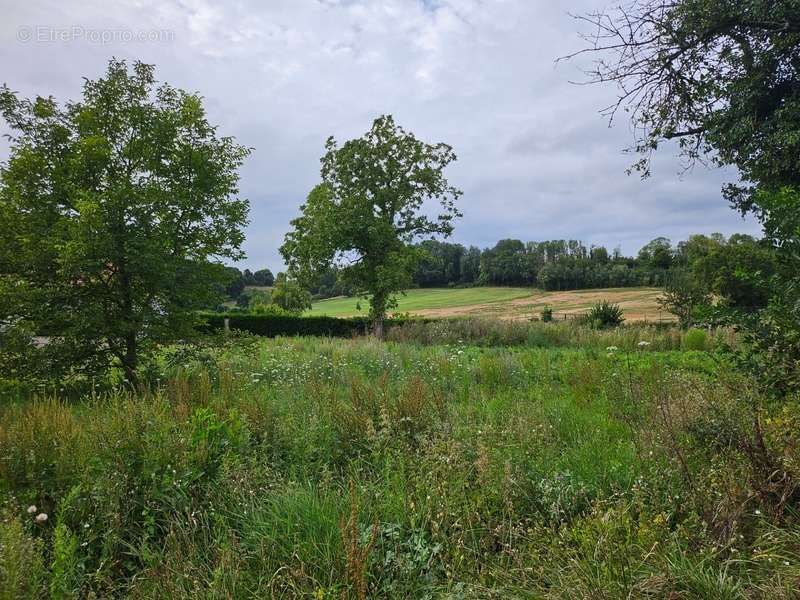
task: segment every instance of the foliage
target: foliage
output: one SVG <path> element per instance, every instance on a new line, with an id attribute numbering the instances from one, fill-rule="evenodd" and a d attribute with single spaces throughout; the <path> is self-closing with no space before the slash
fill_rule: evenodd
<path id="1" fill-rule="evenodd" d="M 739 264 L 732 273 L 727 263 L 710 265 L 708 274 L 734 284 L 734 303 L 743 306 L 731 314 L 753 343 L 744 363 L 755 365 L 754 372 L 764 373 L 763 384 L 783 392 L 797 388 L 798 297 L 796 279 L 798 264 L 798 206 L 796 189 L 800 184 L 800 97 L 799 93 L 800 71 L 796 57 L 800 41 L 800 12 L 794 0 L 733 2 L 721 0 L 638 0 L 630 5 L 584 17 L 594 28 L 587 51 L 602 54 L 589 74 L 592 82 L 615 82 L 620 88 L 618 102 L 609 109 L 612 116 L 622 106 L 629 112 L 638 136 L 636 149 L 645 155 L 637 165 L 645 175 L 649 173 L 649 156 L 665 140 L 675 139 L 690 162 L 707 158 L 719 165 L 736 166 L 742 183 L 724 188 L 725 197 L 744 214 L 752 212 L 764 226 L 766 236 L 779 258 L 759 256 L 755 266 L 737 256 L 726 257 Z M 781 356 L 784 349 L 789 351 L 788 359 Z"/>
<path id="2" fill-rule="evenodd" d="M 0 171 L 0 320 L 21 321 L 39 334 L 50 336 L 47 354 L 63 359 L 52 363 L 54 370 L 98 372 L 116 360 L 133 380 L 142 344 L 178 338 L 191 330 L 194 309 L 214 305 L 218 287 L 225 282 L 225 267 L 212 261 L 239 258 L 249 203 L 237 198 L 238 170 L 249 151 L 229 137 L 220 137 L 207 119 L 199 96 L 156 82 L 153 66 L 137 62 L 130 69 L 124 61 L 111 60 L 104 78 L 84 81 L 82 100 L 60 106 L 52 98 L 20 99 L 5 86 L 0 91 L 0 110 L 11 132 L 10 158 Z"/>
<path id="3" fill-rule="evenodd" d="M 541 312 L 541 322 L 551 322 L 553 319 L 553 311 L 551 306 L 545 306 Z"/>
<path id="4" fill-rule="evenodd" d="M 695 350 L 702 351 L 708 349 L 708 337 L 705 331 L 701 329 L 689 329 L 683 337 L 683 347 L 687 350 Z"/>
<path id="5" fill-rule="evenodd" d="M 615 327 L 621 325 L 624 320 L 623 311 L 619 305 L 603 300 L 594 304 L 585 316 L 585 321 L 595 327 L 603 328 L 610 327 Z"/>
<path id="6" fill-rule="evenodd" d="M 363 334 L 370 324 L 367 318 L 355 318 L 345 319 L 323 316 L 301 316 L 291 313 L 274 305 L 268 305 L 263 311 L 255 313 L 202 313 L 206 329 L 212 331 L 219 331 L 223 329 L 226 317 L 231 329 L 269 337 L 303 335 L 346 337 Z"/>
<path id="7" fill-rule="evenodd" d="M 481 346 L 545 348 L 574 347 L 591 349 L 597 351 L 612 346 L 624 351 L 655 350 L 680 350 L 685 333 L 673 326 L 665 326 L 638 324 L 627 324 L 611 329 L 591 329 L 582 324 L 580 319 L 550 323 L 479 318 L 452 318 L 454 319 L 426 320 L 414 319 L 392 325 L 387 334 L 387 338 L 392 341 L 428 345 L 468 345 Z M 738 348 L 737 336 L 729 329 L 721 328 L 713 331 L 711 346 L 725 345 Z"/>
<path id="8" fill-rule="evenodd" d="M 742 360 L 751 367 L 751 372 L 762 379 L 766 385 L 780 392 L 800 390 L 800 282 L 797 275 L 800 270 L 800 192 L 792 188 L 783 188 L 776 192 L 760 192 L 757 197 L 761 212 L 759 216 L 764 226 L 767 238 L 777 248 L 773 274 L 769 276 L 761 271 L 751 275 L 758 287 L 772 292 L 766 307 L 744 320 L 742 328 L 750 345 L 750 353 Z"/>
<path id="9" fill-rule="evenodd" d="M 593 341 L 575 348 L 479 348 L 466 344 L 426 346 L 388 342 L 304 338 L 244 339 L 220 346 L 163 348 L 153 362 L 160 367 L 161 388 L 137 394 L 124 390 L 68 403 L 42 397 L 0 407 L 0 595 L 17 598 L 65 593 L 89 597 L 490 597 L 595 598 L 741 595 L 791 599 L 800 569 L 800 538 L 794 513 L 772 514 L 769 502 L 749 488 L 755 472 L 745 457 L 751 440 L 740 395 L 752 393 L 753 385 L 705 352 L 652 350 L 680 331 L 642 327 L 597 331 L 566 324 L 525 323 L 554 333 L 570 325 L 574 342 Z M 798 463 L 798 431 L 795 404 L 776 409 L 764 403 L 763 442 L 788 463 Z M 598 350 L 598 344 L 620 342 L 618 351 Z M 51 516 L 39 524 L 27 507 Z"/>
<path id="10" fill-rule="evenodd" d="M 275 277 L 269 269 L 261 269 L 251 273 L 249 269 L 245 269 L 242 276 L 244 285 L 268 287 L 272 286 L 275 280 Z"/>
<path id="11" fill-rule="evenodd" d="M 670 276 L 665 287 L 664 293 L 658 301 L 660 306 L 664 309 L 678 317 L 679 323 L 684 328 L 690 327 L 695 321 L 699 308 L 710 305 L 712 300 L 706 284 L 701 284 L 693 274 L 683 270 L 678 270 Z"/>
<path id="12" fill-rule="evenodd" d="M 269 306 L 277 306 L 272 304 L 272 292 L 259 289 L 245 289 L 243 293 L 237 298 L 236 305 L 239 308 L 246 309 L 252 312 L 258 312 Z"/>
<path id="13" fill-rule="evenodd" d="M 673 259 L 672 244 L 668 238 L 660 237 L 651 241 L 640 249 L 638 256 L 639 259 L 653 268 L 667 269 L 671 266 Z"/>
<path id="14" fill-rule="evenodd" d="M 306 310 L 311 308 L 311 293 L 302 287 L 298 281 L 294 279 L 290 279 L 281 273 L 275 282 L 275 286 L 271 292 L 271 302 L 287 312 L 292 313 L 299 314 Z"/>
<path id="15" fill-rule="evenodd" d="M 710 292 L 723 298 L 727 306 L 746 312 L 753 312 L 765 307 L 770 297 L 770 291 L 765 283 L 776 271 L 778 257 L 776 251 L 766 240 L 758 241 L 750 236 L 738 234 L 731 236 L 727 242 L 716 245 L 692 265 L 695 281 L 704 282 Z"/>
<path id="16" fill-rule="evenodd" d="M 800 39 L 800 14 L 794 1 L 754 0 L 746 3 L 717 0 L 640 0 L 607 13 L 603 12 L 582 17 L 594 30 L 586 38 L 590 45 L 585 51 L 601 54 L 589 73 L 590 81 L 616 83 L 620 90 L 618 102 L 608 109 L 611 114 L 623 106 L 629 112 L 638 136 L 636 149 L 645 155 L 637 167 L 648 173 L 648 156 L 666 140 L 678 140 L 682 152 L 690 161 L 707 157 L 720 164 L 736 166 L 745 182 L 768 188 L 798 184 L 800 139 L 797 134 L 800 97 L 797 93 L 798 67 L 795 58 Z M 730 185 L 725 193 L 741 210 L 759 209 L 754 190 Z"/>
<path id="17" fill-rule="evenodd" d="M 313 188 L 301 210 L 302 216 L 292 221 L 293 230 L 288 234 L 280 251 L 294 276 L 307 280 L 336 264 L 343 278 L 354 286 L 355 291 L 368 295 L 376 333 L 382 336 L 382 323 L 388 309 L 392 308 L 394 294 L 407 287 L 418 259 L 418 252 L 408 244 L 416 238 L 435 234 L 450 235 L 453 221 L 460 214 L 454 205 L 461 192 L 448 183 L 442 171 L 456 158 L 452 148 L 442 143 L 431 145 L 423 142 L 397 125 L 390 115 L 377 118 L 368 133 L 339 147 L 332 137 L 326 142 L 326 153 L 322 160 L 322 183 Z M 426 199 L 440 203 L 441 212 L 434 220 L 420 212 Z"/>

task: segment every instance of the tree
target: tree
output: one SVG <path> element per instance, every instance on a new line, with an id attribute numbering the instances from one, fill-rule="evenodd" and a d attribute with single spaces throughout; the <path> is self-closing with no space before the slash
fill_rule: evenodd
<path id="1" fill-rule="evenodd" d="M 480 273 L 480 266 L 481 252 L 479 248 L 475 246 L 470 246 L 464 253 L 460 260 L 459 269 L 461 276 L 460 283 L 477 283 Z"/>
<path id="2" fill-rule="evenodd" d="M 797 221 L 790 220 L 788 227 L 775 225 L 790 213 L 797 214 L 797 192 L 800 188 L 800 16 L 796 0 L 636 0 L 627 7 L 586 17 L 595 30 L 586 51 L 603 53 L 590 73 L 590 82 L 617 82 L 620 92 L 617 102 L 608 110 L 612 116 L 620 106 L 630 113 L 637 135 L 635 147 L 644 157 L 634 166 L 647 176 L 650 156 L 665 140 L 678 140 L 679 149 L 690 164 L 706 158 L 717 164 L 736 166 L 742 182 L 724 187 L 724 196 L 743 213 L 754 212 L 781 256 L 781 268 L 768 280 L 771 293 L 766 309 L 739 316 L 736 322 L 750 343 L 743 363 L 769 392 L 779 395 L 800 387 L 798 341 L 800 337 L 800 302 L 796 275 L 800 268 L 800 255 L 784 251 L 798 236 Z M 771 504 L 777 515 L 798 494 L 797 480 L 781 456 L 770 453 L 763 439 L 759 405 L 753 405 L 749 453 L 756 493 Z M 762 276 L 758 273 L 748 274 L 754 280 Z"/>
<path id="3" fill-rule="evenodd" d="M 657 300 L 660 307 L 678 317 L 680 327 L 687 328 L 693 325 L 697 309 L 711 304 L 712 299 L 707 287 L 701 284 L 687 270 L 675 270 L 667 280 L 663 295 Z"/>
<path id="4" fill-rule="evenodd" d="M 636 133 L 635 149 L 644 157 L 635 165 L 645 176 L 650 172 L 649 156 L 665 141 L 677 139 L 681 153 L 691 162 L 708 158 L 716 163 L 737 166 L 745 186 L 727 186 L 725 195 L 742 211 L 758 209 L 755 187 L 777 188 L 800 185 L 800 62 L 796 59 L 800 42 L 800 11 L 795 0 L 751 0 L 743 3 L 726 0 L 638 0 L 607 13 L 603 12 L 577 17 L 591 24 L 592 33 L 585 37 L 590 46 L 578 53 L 591 52 L 600 56 L 588 73 L 589 82 L 610 82 L 618 85 L 618 100 L 605 111 L 612 117 L 621 107 L 630 114 Z"/>
<path id="5" fill-rule="evenodd" d="M 275 278 L 272 273 L 269 269 L 262 269 L 253 273 L 253 278 L 254 282 L 253 285 L 268 287 L 273 285 Z"/>
<path id="6" fill-rule="evenodd" d="M 275 281 L 275 285 L 271 293 L 271 303 L 291 313 L 300 313 L 311 308 L 311 296 L 310 292 L 302 287 L 297 280 L 288 278 L 283 272 L 279 274 Z"/>
<path id="7" fill-rule="evenodd" d="M 667 238 L 659 237 L 652 240 L 640 249 L 638 256 L 639 260 L 652 268 L 663 269 L 667 269 L 671 266 L 673 257 L 672 252 L 671 241 Z"/>
<path id="8" fill-rule="evenodd" d="M 241 278 L 245 286 L 250 286 L 255 285 L 254 275 L 250 270 L 246 268 L 243 272 Z"/>
<path id="9" fill-rule="evenodd" d="M 228 279 L 228 283 L 225 287 L 225 294 L 230 298 L 236 300 L 241 295 L 245 288 L 246 283 L 245 276 L 240 270 L 234 267 L 225 267 L 225 273 Z"/>
<path id="10" fill-rule="evenodd" d="M 229 137 L 221 137 L 207 119 L 199 96 L 156 82 L 152 65 L 111 60 L 104 78 L 84 81 L 82 100 L 59 105 L 53 98 L 20 99 L 4 85 L 0 92 L 0 111 L 12 132 L 10 158 L 0 171 L 0 320 L 30 325 L 36 332 L 51 336 L 47 352 L 61 355 L 64 368 L 96 371 L 117 361 L 130 381 L 135 382 L 140 351 L 143 343 L 173 339 L 191 331 L 194 309 L 211 304 L 226 280 L 222 259 L 238 260 L 249 208 L 248 201 L 238 198 L 238 170 L 249 151 Z"/>
<path id="11" fill-rule="evenodd" d="M 333 137 L 327 140 L 321 171 L 322 182 L 313 189 L 301 209 L 301 216 L 292 221 L 292 230 L 286 236 L 281 252 L 292 274 L 305 282 L 332 265 L 337 265 L 344 280 L 352 285 L 356 292 L 369 298 L 370 312 L 376 336 L 382 337 L 384 319 L 388 309 L 396 305 L 395 294 L 408 286 L 420 255 L 411 244 L 422 236 L 451 235 L 453 220 L 460 216 L 455 204 L 461 192 L 447 182 L 443 170 L 457 158 L 451 147 L 443 143 L 427 144 L 397 125 L 391 116 L 382 116 L 375 120 L 370 131 L 360 138 L 351 140 L 339 147 Z M 426 216 L 421 210 L 425 201 L 437 201 L 442 211 L 435 217 Z"/>
<path id="12" fill-rule="evenodd" d="M 692 264 L 692 269 L 697 280 L 705 282 L 711 292 L 723 298 L 729 306 L 745 312 L 753 312 L 766 307 L 770 296 L 770 290 L 767 283 L 776 270 L 776 253 L 773 247 L 748 235 L 734 234 L 726 242 L 711 249 L 703 256 L 696 259 Z"/>
<path id="13" fill-rule="evenodd" d="M 497 242 L 494 248 L 488 249 L 482 254 L 480 267 L 482 282 L 504 285 L 523 285 L 532 283 L 535 278 L 535 273 L 529 273 L 529 265 L 526 259 L 526 247 L 520 240 L 512 239 L 505 239 Z"/>

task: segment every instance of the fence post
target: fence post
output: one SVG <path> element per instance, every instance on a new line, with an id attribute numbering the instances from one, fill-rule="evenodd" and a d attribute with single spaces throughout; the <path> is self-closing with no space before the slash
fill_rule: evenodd
<path id="1" fill-rule="evenodd" d="M 225 334 L 229 334 L 230 332 L 230 320 L 227 316 L 224 319 L 224 330 Z"/>

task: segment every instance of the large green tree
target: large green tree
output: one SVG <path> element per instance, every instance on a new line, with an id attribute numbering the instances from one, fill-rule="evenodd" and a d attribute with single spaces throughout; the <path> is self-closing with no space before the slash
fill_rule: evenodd
<path id="1" fill-rule="evenodd" d="M 443 170 L 457 158 L 452 148 L 445 143 L 427 144 L 396 124 L 391 116 L 380 116 L 364 136 L 348 141 L 340 147 L 332 137 L 327 140 L 321 171 L 322 182 L 313 189 L 301 209 L 301 216 L 292 221 L 292 230 L 286 236 L 281 252 L 293 276 L 306 280 L 334 265 L 339 267 L 342 278 L 359 293 L 368 297 L 376 336 L 383 336 L 383 322 L 387 311 L 395 305 L 395 294 L 408 285 L 419 258 L 419 252 L 410 244 L 419 237 L 451 234 L 453 220 L 460 215 L 455 204 L 461 192 L 447 182 Z M 422 211 L 425 201 L 437 202 L 441 211 L 432 218 Z"/>
<path id="2" fill-rule="evenodd" d="M 230 137 L 221 137 L 207 120 L 200 96 L 157 83 L 152 65 L 111 60 L 104 77 L 84 82 L 82 100 L 59 105 L 52 97 L 24 100 L 4 86 L 0 91 L 0 111 L 12 133 L 10 157 L 0 171 L 0 320 L 50 337 L 44 352 L 53 360 L 49 368 L 96 371 L 114 363 L 121 365 L 128 379 L 134 382 L 142 344 L 184 336 L 191 328 L 194 309 L 214 301 L 211 297 L 227 283 L 222 259 L 238 259 L 249 208 L 248 201 L 238 198 L 238 171 L 249 151 Z"/>

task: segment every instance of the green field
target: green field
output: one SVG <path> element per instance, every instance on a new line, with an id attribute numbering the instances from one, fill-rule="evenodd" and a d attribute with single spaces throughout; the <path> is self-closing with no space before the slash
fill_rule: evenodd
<path id="1" fill-rule="evenodd" d="M 404 295 L 400 295 L 398 299 L 398 306 L 394 312 L 412 312 L 455 307 L 464 307 L 493 302 L 501 302 L 529 296 L 534 290 L 529 288 L 489 287 L 477 287 L 475 288 L 440 288 L 407 290 Z M 313 304 L 309 314 L 343 317 L 364 314 L 368 311 L 368 302 L 362 299 L 345 297 L 338 297 L 320 301 Z M 360 312 L 358 308 L 359 302 L 361 307 Z"/>
<path id="2" fill-rule="evenodd" d="M 663 312 L 657 302 L 662 292 L 659 288 L 640 287 L 595 289 L 567 291 L 545 291 L 534 288 L 508 287 L 475 287 L 471 288 L 435 288 L 406 290 L 405 295 L 400 295 L 395 313 L 407 313 L 429 317 L 488 316 L 505 319 L 527 319 L 539 315 L 545 306 L 550 306 L 558 317 L 574 316 L 586 312 L 598 300 L 607 300 L 619 304 L 623 310 L 627 321 L 667 321 L 673 319 L 672 315 Z M 317 301 L 307 314 L 346 317 L 367 314 L 368 302 L 362 299 L 342 297 Z"/>

